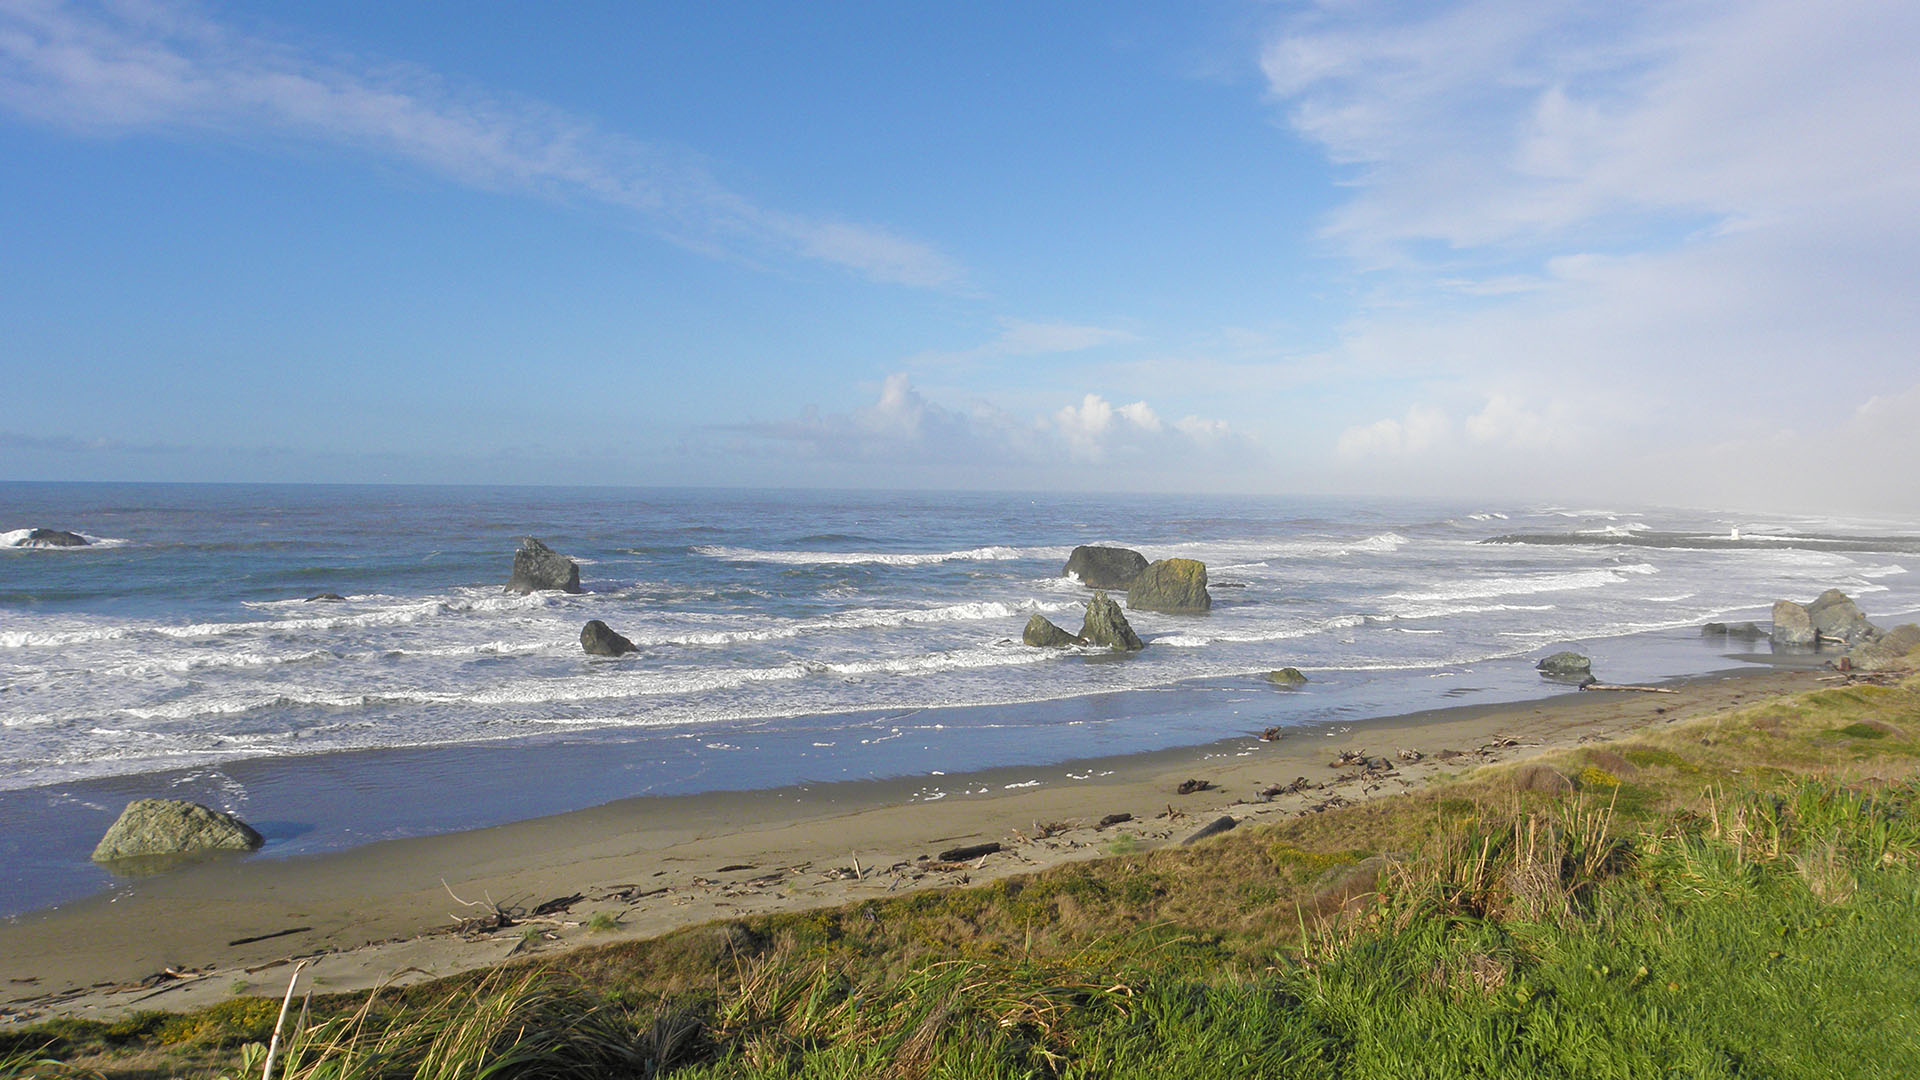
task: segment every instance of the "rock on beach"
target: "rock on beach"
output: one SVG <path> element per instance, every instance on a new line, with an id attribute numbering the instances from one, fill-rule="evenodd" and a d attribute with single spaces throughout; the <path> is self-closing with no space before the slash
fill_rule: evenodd
<path id="1" fill-rule="evenodd" d="M 1558 678 L 1582 678 L 1591 676 L 1591 663 L 1588 657 L 1571 651 L 1561 651 L 1544 658 L 1537 663 L 1536 667 L 1544 676 Z"/>
<path id="2" fill-rule="evenodd" d="M 1851 645 L 1876 639 L 1880 633 L 1853 601 L 1839 589 L 1829 589 L 1806 606 L 1783 598 L 1773 604 L 1771 640 L 1774 644 L 1792 646 L 1815 646 L 1823 640 Z"/>
<path id="3" fill-rule="evenodd" d="M 100 841 L 90 857 L 100 862 L 149 856 L 182 855 L 216 851 L 255 851 L 265 843 L 261 834 L 233 815 L 185 800 L 143 799 L 130 803 Z"/>

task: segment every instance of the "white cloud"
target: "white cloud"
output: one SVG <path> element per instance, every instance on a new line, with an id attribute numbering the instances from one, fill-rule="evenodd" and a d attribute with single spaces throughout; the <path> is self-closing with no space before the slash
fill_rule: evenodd
<path id="1" fill-rule="evenodd" d="M 1323 237 L 1359 271 L 1371 302 L 1311 364 L 1354 400 L 1401 398 L 1412 384 L 1425 402 L 1461 420 L 1449 452 L 1500 465 L 1475 477 L 1516 491 L 1550 482 L 1569 459 L 1591 462 L 1590 484 L 1700 503 L 1746 488 L 1717 446 L 1753 446 L 1783 430 L 1858 430 L 1874 410 L 1856 411 L 1865 392 L 1909 385 L 1920 314 L 1910 295 L 1920 263 L 1920 110 L 1912 109 L 1912 56 L 1920 52 L 1920 6 L 1883 0 L 1581 4 L 1482 0 L 1432 5 L 1326 0 L 1280 23 L 1261 54 L 1269 88 L 1294 130 L 1348 169 L 1348 198 L 1325 218 Z M 1356 424 L 1328 442 L 1339 459 L 1402 464 L 1376 486 L 1420 491 L 1431 478 L 1404 417 Z M 1916 494 L 1860 489 L 1863 505 L 1920 504 Z M 1808 494 L 1778 485 L 1776 505 Z"/>
<path id="2" fill-rule="evenodd" d="M 1061 322 L 1035 322 L 1002 316 L 999 320 L 1000 332 L 979 346 L 958 350 L 929 350 L 911 357 L 907 362 L 917 368 L 950 367 L 1010 357 L 1030 357 L 1068 354 L 1137 340 L 1132 333 L 1124 330 L 1092 325 Z"/>
<path id="3" fill-rule="evenodd" d="M 765 208 L 715 182 L 695 155 L 601 130 L 589 121 L 545 105 L 452 86 L 429 72 L 401 65 L 320 59 L 290 45 L 241 34 L 187 9 L 156 1 L 70 5 L 51 0 L 0 0 L 0 107 L 63 129 L 100 135 L 153 131 L 285 136 L 331 142 L 405 161 L 466 185 L 591 199 L 641 214 L 695 249 L 778 253 L 840 265 L 878 281 L 933 287 L 958 286 L 964 271 L 936 249 L 878 226 L 816 218 Z"/>
<path id="4" fill-rule="evenodd" d="M 1110 344 L 1121 343 L 1133 340 L 1133 335 L 1126 331 L 1095 326 L 1063 323 L 1038 323 L 1009 318 L 1001 320 L 1002 332 L 987 348 L 998 355 L 1025 356 L 1075 352 Z"/>
<path id="5" fill-rule="evenodd" d="M 1390 457 L 1424 454 L 1439 447 L 1451 437 L 1453 424 L 1443 411 L 1427 406 L 1410 406 L 1403 419 L 1384 418 L 1368 424 L 1353 426 L 1342 432 L 1336 443 L 1336 452 L 1341 458 L 1356 459 Z"/>
<path id="6" fill-rule="evenodd" d="M 1448 5 L 1324 4 L 1287 23 L 1263 50 L 1263 69 L 1297 131 L 1321 145 L 1334 160 L 1360 167 L 1356 195 L 1330 221 L 1330 232 L 1373 258 L 1416 241 L 1438 240 L 1457 252 L 1482 245 L 1555 243 L 1605 220 L 1614 232 L 1629 218 L 1647 227 L 1668 214 L 1698 214 L 1725 221 L 1762 218 L 1858 200 L 1887 208 L 1914 189 L 1913 167 L 1920 149 L 1920 115 L 1906 106 L 1912 52 L 1920 37 L 1920 8 L 1889 0 L 1854 0 L 1818 5 L 1782 0 L 1737 4 L 1643 2 L 1593 6 L 1520 0 L 1476 0 Z"/>
<path id="7" fill-rule="evenodd" d="M 836 415 L 811 408 L 797 420 L 731 427 L 764 443 L 797 448 L 816 460 L 884 462 L 899 468 L 933 464 L 991 466 L 1126 463 L 1163 468 L 1196 461 L 1222 449 L 1243 453 L 1252 448 L 1223 421 L 1189 416 L 1169 426 L 1144 400 L 1117 406 L 1096 392 L 1042 416 L 1024 419 L 985 403 L 964 411 L 930 401 L 901 372 L 884 379 L 874 404 Z"/>

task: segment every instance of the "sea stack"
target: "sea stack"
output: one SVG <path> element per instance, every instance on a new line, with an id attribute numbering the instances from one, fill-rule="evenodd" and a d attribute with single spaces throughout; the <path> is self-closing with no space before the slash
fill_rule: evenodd
<path id="1" fill-rule="evenodd" d="M 1083 639 L 1076 637 L 1053 623 L 1042 615 L 1035 613 L 1030 618 L 1023 632 L 1023 640 L 1025 644 L 1037 647 L 1062 647 L 1086 643 Z"/>
<path id="2" fill-rule="evenodd" d="M 514 556 L 512 576 L 504 587 L 505 591 L 526 594 L 536 591 L 556 590 L 575 594 L 582 593 L 577 564 L 552 549 L 536 538 L 526 536 Z"/>
<path id="3" fill-rule="evenodd" d="M 602 620 L 591 620 L 585 624 L 580 635 L 580 641 L 584 651 L 589 655 L 608 656 L 617 656 L 637 651 L 636 646 L 628 639 L 611 629 Z"/>
<path id="4" fill-rule="evenodd" d="M 1174 558 L 1154 561 L 1135 579 L 1129 589 L 1127 607 L 1131 609 L 1181 614 L 1201 613 L 1210 610 L 1213 601 L 1207 588 L 1208 578 L 1205 563 L 1190 559 Z"/>
<path id="5" fill-rule="evenodd" d="M 1074 577 L 1089 588 L 1127 590 L 1138 576 L 1147 569 L 1148 562 L 1139 552 L 1124 548 L 1086 545 L 1074 548 L 1063 570 L 1063 576 Z"/>
<path id="6" fill-rule="evenodd" d="M 1118 651 L 1137 651 L 1144 648 L 1144 644 L 1128 623 L 1118 604 L 1113 601 L 1102 591 L 1096 591 L 1088 603 L 1087 610 L 1080 636 L 1090 644 L 1103 645 Z"/>

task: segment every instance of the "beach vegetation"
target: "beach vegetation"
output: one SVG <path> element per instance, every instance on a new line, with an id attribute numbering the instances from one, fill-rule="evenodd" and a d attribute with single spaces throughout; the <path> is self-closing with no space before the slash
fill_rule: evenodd
<path id="1" fill-rule="evenodd" d="M 283 1077 L 442 1075 L 765 1077 L 822 1076 L 1383 1077 L 1920 1076 L 1920 764 L 1910 751 L 1920 733 L 1920 682 L 1822 691 L 1640 732 L 1601 755 L 1590 746 L 1541 759 L 1580 782 L 1573 792 L 1516 791 L 1499 771 L 1481 770 L 1399 796 L 1234 830 L 1206 845 L 1142 850 L 972 886 L 922 890 L 809 911 L 732 919 L 645 940 L 587 947 L 417 987 L 315 999 L 311 1020 L 286 1042 Z M 211 1075 L 232 1067 L 247 1038 L 263 1038 L 255 1004 L 220 1014 L 141 1014 L 113 1026 L 61 1020 L 0 1036 L 0 1051 L 119 1071 L 155 1062 L 148 1075 Z M 1871 717 L 1882 739 L 1834 734 Z"/>

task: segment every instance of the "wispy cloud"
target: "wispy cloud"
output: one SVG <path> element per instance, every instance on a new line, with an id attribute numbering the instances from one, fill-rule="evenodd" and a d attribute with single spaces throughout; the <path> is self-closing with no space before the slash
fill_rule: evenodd
<path id="1" fill-rule="evenodd" d="M 960 365 L 1000 359 L 1068 354 L 1137 341 L 1136 335 L 1123 329 L 1065 322 L 1037 322 L 1004 317 L 999 320 L 999 334 L 977 346 L 958 350 L 928 350 L 910 357 L 906 363 L 917 368 Z"/>
<path id="2" fill-rule="evenodd" d="M 876 462 L 899 468 L 938 465 L 976 466 L 1149 465 L 1155 470 L 1175 468 L 1218 455 L 1246 456 L 1254 447 L 1221 420 L 1190 416 L 1167 422 L 1144 400 L 1117 405 L 1093 392 L 1048 414 L 1025 418 L 984 403 L 963 410 L 929 400 L 902 372 L 886 377 L 873 404 L 840 414 L 811 408 L 795 419 L 728 427 L 763 448 L 772 446 L 822 462 Z"/>
<path id="3" fill-rule="evenodd" d="M 415 66 L 316 56 L 309 50 L 236 31 L 186 7 L 150 0 L 65 3 L 54 0 L 0 0 L 0 107 L 65 130 L 102 135 L 130 132 L 215 133 L 236 137 L 288 137 L 332 143 L 406 162 L 459 183 L 485 188 L 593 200 L 636 213 L 667 235 L 688 238 L 690 246 L 757 257 L 776 254 L 836 264 L 878 281 L 937 288 L 962 285 L 964 269 L 933 247 L 879 226 L 767 208 L 719 183 L 696 154 L 603 130 L 591 121 L 546 105 L 457 86 Z"/>
<path id="4" fill-rule="evenodd" d="M 1399 463 L 1403 481 L 1440 459 L 1464 475 L 1549 483 L 1578 461 L 1594 483 L 1709 501 L 1733 479 L 1671 462 L 1718 460 L 1706 447 L 1755 444 L 1780 431 L 1864 426 L 1854 412 L 1865 390 L 1896 391 L 1911 383 L 1920 312 L 1905 284 L 1920 278 L 1920 113 L 1912 105 L 1911 57 L 1920 46 L 1920 8 L 1890 0 L 1847 0 L 1812 6 L 1790 0 L 1721 4 L 1647 0 L 1601 5 L 1503 0 L 1426 4 L 1326 0 L 1277 24 L 1261 53 L 1269 90 L 1292 128 L 1347 171 L 1348 197 L 1324 220 L 1323 238 L 1352 265 L 1376 301 L 1347 321 L 1338 344 L 1313 359 L 1329 377 L 1352 379 L 1352 414 L 1332 430 L 1330 458 Z M 1443 425 L 1449 454 L 1406 452 Z M 1673 491 L 1684 475 L 1692 495 Z"/>

